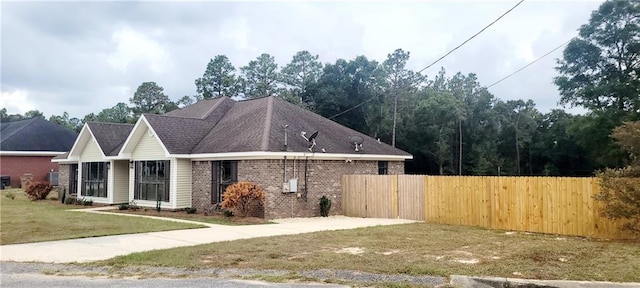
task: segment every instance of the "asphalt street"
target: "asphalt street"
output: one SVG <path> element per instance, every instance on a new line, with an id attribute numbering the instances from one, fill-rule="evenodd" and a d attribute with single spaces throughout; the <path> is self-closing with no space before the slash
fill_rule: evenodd
<path id="1" fill-rule="evenodd" d="M 204 278 L 188 278 L 178 279 L 160 278 L 138 279 L 118 279 L 103 277 L 67 276 L 51 276 L 39 274 L 7 274 L 3 273 L 0 277 L 0 286 L 4 288 L 7 287 L 23 287 L 27 288 L 38 287 L 57 288 L 55 287 L 68 288 L 111 288 L 129 287 L 144 288 L 164 288 L 187 287 L 218 287 L 225 288 L 248 287 L 268 287 L 291 288 L 311 288 L 316 287 L 320 288 L 347 287 L 349 286 L 322 284 L 311 284 L 269 283 L 261 281 L 228 279 Z"/>

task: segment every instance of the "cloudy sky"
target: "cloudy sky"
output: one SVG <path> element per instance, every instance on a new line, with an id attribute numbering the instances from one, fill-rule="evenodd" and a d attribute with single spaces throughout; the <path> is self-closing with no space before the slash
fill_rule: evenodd
<path id="1" fill-rule="evenodd" d="M 262 53 L 272 54 L 280 66 L 286 65 L 297 51 L 307 50 L 320 56 L 322 62 L 334 62 L 339 58 L 352 59 L 358 55 L 381 61 L 398 47 L 410 52 L 409 68 L 419 70 L 462 42 L 517 3 L 517 1 L 469 1 L 452 1 L 366 2 L 362 1 L 300 2 L 123 2 L 6 2 L 1 2 L 1 86 L 0 107 L 7 108 L 9 113 L 23 113 L 34 108 L 42 111 L 46 116 L 59 115 L 66 111 L 74 118 L 128 101 L 139 84 L 145 81 L 156 81 L 173 100 L 196 93 L 194 80 L 202 75 L 209 59 L 220 54 L 226 54 L 236 67 L 242 67 Z M 587 23 L 591 12 L 600 5 L 602 1 L 539 1 L 527 0 L 497 23 L 433 67 L 422 73 L 431 78 L 443 66 L 450 75 L 456 72 L 477 74 L 480 84 L 487 86 L 523 66 L 575 36 L 580 25 Z M 561 57 L 561 49 L 489 90 L 499 99 L 533 99 L 544 113 L 558 106 L 559 94 L 552 82 L 556 57 Z"/>

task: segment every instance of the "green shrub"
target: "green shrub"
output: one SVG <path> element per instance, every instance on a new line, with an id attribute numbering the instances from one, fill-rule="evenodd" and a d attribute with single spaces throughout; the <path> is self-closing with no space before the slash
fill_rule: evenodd
<path id="1" fill-rule="evenodd" d="M 64 204 L 68 205 L 72 205 L 76 204 L 77 200 L 77 198 L 73 197 L 68 197 L 66 198 L 65 199 Z"/>
<path id="2" fill-rule="evenodd" d="M 320 199 L 320 213 L 322 217 L 328 217 L 331 206 L 331 200 L 325 196 L 322 196 Z"/>
<path id="3" fill-rule="evenodd" d="M 29 199 L 33 201 L 38 200 L 42 200 L 46 199 L 46 198 L 53 188 L 52 184 L 48 182 L 44 181 L 45 182 L 35 182 L 29 185 L 25 191 L 25 192 L 28 196 Z"/>
<path id="4" fill-rule="evenodd" d="M 602 214 L 609 219 L 618 220 L 623 220 L 624 224 L 622 228 L 633 232 L 640 235 L 640 145 L 637 144 L 640 142 L 640 121 L 633 122 L 625 122 L 620 126 L 615 128 L 611 136 L 621 147 L 624 151 L 628 152 L 631 163 L 626 167 L 615 169 L 606 169 L 596 174 L 600 181 L 601 188 L 599 193 L 594 195 L 594 199 L 604 204 Z"/>
<path id="5" fill-rule="evenodd" d="M 130 204 L 124 203 L 122 205 L 121 203 L 118 207 L 119 210 L 128 210 L 130 208 L 129 205 Z"/>
<path id="6" fill-rule="evenodd" d="M 9 199 L 13 199 L 11 200 L 15 199 L 15 194 L 13 192 L 9 191 L 5 193 L 5 197 Z"/>
<path id="7" fill-rule="evenodd" d="M 128 209 L 134 210 L 138 210 L 140 207 L 138 206 L 136 201 L 134 200 L 132 200 L 128 205 Z"/>
<path id="8" fill-rule="evenodd" d="M 185 209 L 186 213 L 189 214 L 195 214 L 197 209 L 194 207 L 188 207 L 186 208 Z"/>
<path id="9" fill-rule="evenodd" d="M 593 198 L 605 204 L 601 213 L 608 218 L 614 220 L 620 219 L 624 221 L 623 228 L 624 229 L 640 234 L 640 169 L 631 166 L 626 168 L 614 169 L 606 169 L 596 175 L 600 178 L 601 190 Z"/>
<path id="10" fill-rule="evenodd" d="M 91 200 L 87 200 L 83 199 L 82 201 L 82 205 L 85 206 L 91 206 L 93 205 L 93 201 Z"/>
<path id="11" fill-rule="evenodd" d="M 227 217 L 233 217 L 234 213 L 233 215 L 233 211 L 229 210 L 224 210 L 223 213 L 224 216 Z"/>

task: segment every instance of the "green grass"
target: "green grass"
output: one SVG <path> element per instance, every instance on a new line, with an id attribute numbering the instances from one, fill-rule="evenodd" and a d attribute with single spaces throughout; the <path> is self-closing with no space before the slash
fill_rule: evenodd
<path id="1" fill-rule="evenodd" d="M 24 243 L 90 237 L 171 230 L 196 228 L 205 227 L 199 225 L 142 218 L 112 215 L 104 215 L 71 211 L 64 211 L 69 209 L 88 208 L 80 206 L 62 204 L 57 200 L 29 201 L 24 192 L 18 189 L 9 189 L 0 191 L 0 244 L 4 245 L 9 244 Z M 9 196 L 13 194 L 14 200 Z"/>
<path id="2" fill-rule="evenodd" d="M 272 224 L 276 223 L 260 218 L 230 217 L 225 217 L 221 215 L 205 215 L 201 213 L 188 214 L 184 211 L 155 211 L 155 209 L 145 208 L 141 208 L 136 210 L 114 210 L 108 212 L 115 213 L 120 213 L 136 215 L 142 215 L 178 219 L 211 224 L 226 225 L 234 226 L 245 225 Z"/>
<path id="3" fill-rule="evenodd" d="M 635 282 L 640 282 L 640 242 L 608 242 L 550 235 L 518 233 L 508 234 L 502 231 L 470 227 L 417 223 L 404 225 L 374 227 L 343 231 L 324 232 L 243 240 L 132 254 L 90 264 L 95 265 L 110 265 L 118 267 L 137 266 L 159 266 L 193 268 L 242 268 L 275 269 L 297 271 L 317 269 L 344 269 L 375 273 L 448 276 L 454 274 L 524 278 Z M 361 250 L 361 254 L 338 253 Z"/>

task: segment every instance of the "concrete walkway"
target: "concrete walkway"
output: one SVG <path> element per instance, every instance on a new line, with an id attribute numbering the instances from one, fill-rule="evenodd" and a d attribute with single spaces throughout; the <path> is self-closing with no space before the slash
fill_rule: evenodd
<path id="1" fill-rule="evenodd" d="M 321 231 L 339 230 L 382 225 L 389 225 L 411 223 L 416 221 L 396 219 L 355 218 L 340 216 L 333 217 L 303 218 L 296 218 L 273 220 L 276 224 L 234 226 L 207 224 L 208 228 L 180 230 L 108 236 L 44 242 L 8 245 L 0 246 L 0 261 L 37 262 L 60 263 L 85 262 L 103 260 L 130 253 L 189 246 L 226 241 L 261 237 L 298 234 Z"/>

